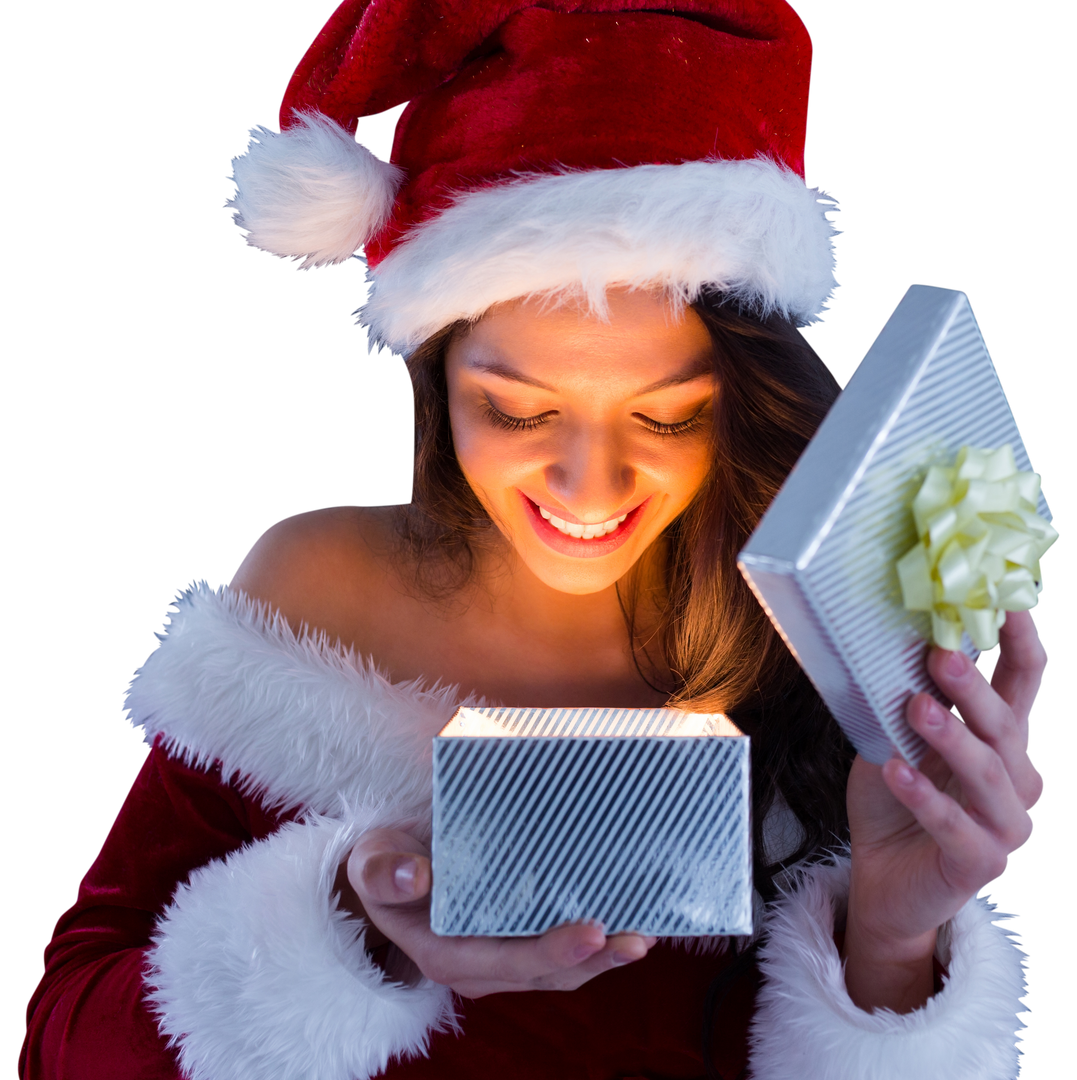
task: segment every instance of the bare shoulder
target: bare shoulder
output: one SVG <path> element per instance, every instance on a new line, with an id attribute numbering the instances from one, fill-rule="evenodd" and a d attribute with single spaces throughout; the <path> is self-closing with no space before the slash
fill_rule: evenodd
<path id="1" fill-rule="evenodd" d="M 297 632 L 304 628 L 326 632 L 331 639 L 363 648 L 369 635 L 363 613 L 379 611 L 386 615 L 396 601 L 404 601 L 394 570 L 394 508 L 337 507 L 305 513 L 279 522 L 264 533 L 243 561 L 230 586 L 277 609 Z"/>

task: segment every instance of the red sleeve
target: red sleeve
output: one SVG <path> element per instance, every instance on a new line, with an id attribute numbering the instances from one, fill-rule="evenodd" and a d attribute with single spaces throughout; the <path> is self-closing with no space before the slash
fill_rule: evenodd
<path id="1" fill-rule="evenodd" d="M 28 1006 L 28 1032 L 20 1058 L 19 1075 L 26 1080 L 172 1080 L 180 1076 L 174 1053 L 169 1050 L 143 1000 L 142 967 L 156 919 L 168 905 L 176 887 L 191 871 L 275 830 L 281 819 L 264 811 L 256 800 L 242 796 L 234 786 L 222 783 L 218 769 L 203 770 L 187 767 L 155 745 L 144 764 L 99 855 L 82 882 L 76 904 L 61 917 L 45 954 L 45 974 Z"/>

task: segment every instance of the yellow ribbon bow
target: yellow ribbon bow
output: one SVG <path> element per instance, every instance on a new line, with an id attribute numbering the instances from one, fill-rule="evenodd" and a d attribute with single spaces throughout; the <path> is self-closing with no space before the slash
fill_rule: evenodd
<path id="1" fill-rule="evenodd" d="M 1012 448 L 1007 444 L 994 451 L 962 446 L 953 467 L 931 466 L 911 506 L 920 540 L 896 563 L 906 610 L 931 612 L 933 642 L 943 649 L 959 649 L 963 628 L 980 651 L 994 648 L 1008 611 L 1028 610 L 1037 604 L 1041 583 L 1039 560 L 1059 535 L 1036 511 L 1041 479 L 1036 473 L 1017 470 Z"/>

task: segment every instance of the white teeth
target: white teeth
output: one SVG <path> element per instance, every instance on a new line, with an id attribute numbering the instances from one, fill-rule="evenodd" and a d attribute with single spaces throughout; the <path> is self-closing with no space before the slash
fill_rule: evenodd
<path id="1" fill-rule="evenodd" d="M 608 535 L 617 529 L 626 518 L 627 514 L 599 523 L 583 525 L 567 522 L 553 515 L 544 507 L 540 505 L 539 509 L 541 516 L 562 533 L 576 538 L 589 539 Z"/>

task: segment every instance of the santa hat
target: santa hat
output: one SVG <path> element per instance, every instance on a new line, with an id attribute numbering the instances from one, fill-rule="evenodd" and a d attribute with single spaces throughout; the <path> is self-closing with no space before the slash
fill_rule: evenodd
<path id="1" fill-rule="evenodd" d="M 281 134 L 257 128 L 247 154 L 234 162 L 236 219 L 253 245 L 311 266 L 343 261 L 363 246 L 373 287 L 360 317 L 374 340 L 405 354 L 446 324 L 481 316 L 491 305 L 523 296 L 574 294 L 602 314 L 607 286 L 658 287 L 684 303 L 717 289 L 763 315 L 777 312 L 801 324 L 814 321 L 834 287 L 829 200 L 803 183 L 803 155 L 811 45 L 801 21 L 781 0 L 405 0 L 345 0 L 311 46 L 291 80 L 280 111 Z M 354 140 L 358 118 L 404 103 L 390 163 L 381 162 Z"/>

